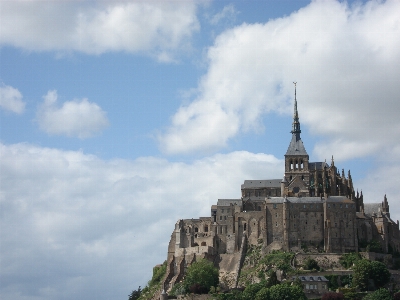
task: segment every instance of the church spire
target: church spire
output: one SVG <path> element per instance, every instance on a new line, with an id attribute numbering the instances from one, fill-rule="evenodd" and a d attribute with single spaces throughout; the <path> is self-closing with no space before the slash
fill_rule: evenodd
<path id="1" fill-rule="evenodd" d="M 294 110 L 294 114 L 293 118 L 292 129 L 291 133 L 296 136 L 296 140 L 300 140 L 300 132 L 301 134 L 299 118 L 298 113 L 297 106 L 296 87 L 297 82 L 293 82 L 295 86 L 295 91 Z"/>

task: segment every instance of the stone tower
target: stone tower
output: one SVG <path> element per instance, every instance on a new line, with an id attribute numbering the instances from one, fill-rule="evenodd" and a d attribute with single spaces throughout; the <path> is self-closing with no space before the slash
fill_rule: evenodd
<path id="1" fill-rule="evenodd" d="M 301 133 L 299 117 L 297 106 L 296 83 L 295 84 L 294 114 L 293 116 L 292 131 L 291 130 L 292 138 L 287 151 L 285 155 L 285 176 L 284 180 L 287 181 L 285 189 L 285 193 L 287 196 L 292 195 L 298 195 L 309 196 L 308 186 L 309 188 L 309 157 L 300 136 Z"/>

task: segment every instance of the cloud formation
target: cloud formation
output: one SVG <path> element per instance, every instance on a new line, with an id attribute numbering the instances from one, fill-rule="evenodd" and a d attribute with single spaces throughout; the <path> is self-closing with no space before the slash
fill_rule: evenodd
<path id="1" fill-rule="evenodd" d="M 119 159 L 107 161 L 76 151 L 63 151 L 24 144 L 5 145 L 0 143 L 0 203 L 1 207 L 0 230 L 2 269 L 0 276 L 0 295 L 3 300 L 40 299 L 125 299 L 130 292 L 150 279 L 152 267 L 166 259 L 167 246 L 176 221 L 181 218 L 190 218 L 210 215 L 210 205 L 215 203 L 218 198 L 237 198 L 241 197 L 240 186 L 245 178 L 281 178 L 283 162 L 270 155 L 241 152 L 214 155 L 189 163 L 170 162 L 166 160 L 152 157 L 142 157 L 133 161 Z"/>
<path id="2" fill-rule="evenodd" d="M 300 118 L 312 133 L 324 136 L 325 140 L 318 143 L 313 152 L 322 159 L 334 153 L 337 159 L 347 159 L 376 153 L 381 149 L 395 143 L 400 139 L 400 127 L 398 93 L 400 73 L 400 20 L 398 16 L 400 5 L 398 1 L 372 1 L 351 6 L 335 1 L 315 1 L 286 17 L 271 20 L 264 24 L 243 24 L 220 34 L 207 54 L 209 64 L 207 73 L 202 78 L 197 88 L 197 95 L 190 104 L 181 106 L 172 119 L 171 125 L 159 138 L 161 150 L 171 154 L 222 148 L 238 133 L 263 128 L 262 119 L 268 113 L 291 113 L 294 90 L 292 82 L 297 80 Z"/>
<path id="3" fill-rule="evenodd" d="M 18 1 L 3 1 L 0 16 L 0 41 L 1 45 L 8 45 L 34 51 L 77 51 L 89 54 L 99 54 L 112 51 L 122 51 L 132 53 L 143 53 L 155 55 L 161 60 L 173 59 L 173 52 L 189 45 L 189 41 L 193 33 L 199 30 L 199 23 L 196 16 L 196 1 L 124 1 Z"/>
<path id="4" fill-rule="evenodd" d="M 3 110 L 7 110 L 13 112 L 17 114 L 21 114 L 24 112 L 25 108 L 25 102 L 22 101 L 23 96 L 22 95 L 18 89 L 13 88 L 13 87 L 2 84 L 1 86 L 0 84 L 0 106 Z"/>
<path id="5" fill-rule="evenodd" d="M 109 125 L 109 123 L 105 113 L 96 103 L 90 102 L 86 98 L 79 100 L 65 101 L 60 108 L 57 104 L 58 95 L 56 90 L 51 90 L 43 97 L 44 101 L 40 106 L 37 113 L 37 120 L 41 129 L 51 135 L 65 135 L 71 137 L 77 137 L 83 139 L 94 136 Z"/>

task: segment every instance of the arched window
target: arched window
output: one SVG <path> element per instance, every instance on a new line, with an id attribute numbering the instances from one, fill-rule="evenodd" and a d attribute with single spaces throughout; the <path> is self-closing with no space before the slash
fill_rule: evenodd
<path id="1" fill-rule="evenodd" d="M 195 228 L 195 232 L 198 232 L 198 228 L 196 226 Z"/>
<path id="2" fill-rule="evenodd" d="M 289 165 L 289 170 L 293 170 L 293 162 L 294 161 L 290 160 Z"/>

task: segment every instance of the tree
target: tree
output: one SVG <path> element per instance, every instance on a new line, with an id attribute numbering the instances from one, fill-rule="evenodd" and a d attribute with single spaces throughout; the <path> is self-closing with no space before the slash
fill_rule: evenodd
<path id="1" fill-rule="evenodd" d="M 242 294 L 242 299 L 245 300 L 254 300 L 256 296 L 256 295 L 261 289 L 265 287 L 266 286 L 262 283 L 254 283 L 256 284 L 251 284 L 246 287 Z"/>
<path id="2" fill-rule="evenodd" d="M 353 286 L 356 287 L 358 286 L 362 291 L 367 291 L 368 289 L 368 281 L 370 277 L 371 267 L 371 263 L 369 260 L 363 259 L 356 262 L 353 271 L 354 269 L 353 278 Z"/>
<path id="3" fill-rule="evenodd" d="M 218 285 L 219 274 L 218 269 L 214 267 L 212 263 L 204 259 L 201 259 L 188 267 L 186 275 L 184 281 L 183 285 L 184 285 L 186 291 L 190 291 L 198 293 L 208 293 L 212 285 L 213 287 Z"/>
<path id="4" fill-rule="evenodd" d="M 325 293 L 322 297 L 321 300 L 344 300 L 344 295 L 342 293 L 329 292 Z"/>
<path id="5" fill-rule="evenodd" d="M 347 269 L 353 266 L 353 264 L 362 259 L 361 255 L 360 254 L 355 252 L 350 252 L 352 253 L 347 253 L 341 256 L 340 260 L 339 261 L 341 265 Z"/>
<path id="6" fill-rule="evenodd" d="M 258 291 L 255 297 L 255 300 L 270 300 L 270 295 L 269 297 L 270 292 L 268 287 L 263 287 L 262 289 Z"/>
<path id="7" fill-rule="evenodd" d="M 353 278 L 353 286 L 358 286 L 361 290 L 366 291 L 368 290 L 368 282 L 371 278 L 374 282 L 375 286 L 379 288 L 382 287 L 390 281 L 390 273 L 386 265 L 381 262 L 375 261 L 371 261 L 363 259 L 355 263 Z"/>
<path id="8" fill-rule="evenodd" d="M 320 268 L 316 260 L 309 258 L 306 261 L 305 259 L 304 265 L 304 269 L 307 270 L 312 270 L 314 269 L 318 271 L 320 270 Z"/>
<path id="9" fill-rule="evenodd" d="M 269 290 L 269 300 L 293 299 L 300 300 L 306 300 L 307 298 L 304 293 L 302 288 L 296 285 L 291 286 L 291 285 L 284 283 L 286 284 L 281 284 L 272 286 Z"/>
<path id="10" fill-rule="evenodd" d="M 390 273 L 387 267 L 384 263 L 377 261 L 372 261 L 371 264 L 370 278 L 374 280 L 375 285 L 378 289 L 382 287 L 390 281 L 391 274 Z"/>
<path id="11" fill-rule="evenodd" d="M 267 287 L 271 287 L 275 285 L 279 284 L 279 282 L 275 271 L 272 271 L 269 278 L 268 277 L 267 283 Z"/>
<path id="12" fill-rule="evenodd" d="M 390 293 L 387 289 L 381 288 L 363 298 L 365 300 L 391 300 L 393 299 Z"/>
<path id="13" fill-rule="evenodd" d="M 142 291 L 140 285 L 137 290 L 133 290 L 129 296 L 128 300 L 137 300 L 140 296 Z"/>

